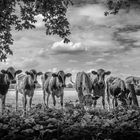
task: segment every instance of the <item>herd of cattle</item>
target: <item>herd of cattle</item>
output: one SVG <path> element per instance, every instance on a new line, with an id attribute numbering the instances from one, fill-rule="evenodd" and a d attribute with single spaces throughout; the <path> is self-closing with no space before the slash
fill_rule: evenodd
<path id="1" fill-rule="evenodd" d="M 137 97 L 136 95 L 140 95 L 140 87 L 139 83 L 140 79 L 139 77 L 130 76 L 128 77 L 124 80 L 118 77 L 109 76 L 105 81 L 105 76 L 111 75 L 111 71 L 106 71 L 103 69 L 98 69 L 97 71 L 93 71 L 90 73 L 83 72 L 79 72 L 77 73 L 75 82 L 72 81 L 72 74 L 70 73 L 64 73 L 64 71 L 58 71 L 57 73 L 47 72 L 46 73 L 38 72 L 37 71 L 33 69 L 24 73 L 20 70 L 16 70 L 12 67 L 10 67 L 6 70 L 1 70 L 0 77 L 0 93 L 2 114 L 3 114 L 5 107 L 5 103 L 6 95 L 8 91 L 11 82 L 15 80 L 16 80 L 16 84 L 15 88 L 16 92 L 16 111 L 18 108 L 18 93 L 22 93 L 23 111 L 23 116 L 26 115 L 27 95 L 29 98 L 29 107 L 31 110 L 32 100 L 37 82 L 37 75 L 41 75 L 42 86 L 43 92 L 43 97 L 44 105 L 48 107 L 49 103 L 48 104 L 50 95 L 52 96 L 54 107 L 56 104 L 55 96 L 56 97 L 60 98 L 60 101 L 62 108 L 63 106 L 64 88 L 66 87 L 65 80 L 66 82 L 66 78 L 71 77 L 70 81 L 75 84 L 75 88 L 78 94 L 78 96 L 80 104 L 82 104 L 86 106 L 92 106 L 96 107 L 97 101 L 101 96 L 102 98 L 102 105 L 105 110 L 105 95 L 107 95 L 107 99 L 109 110 L 111 106 L 110 102 L 110 98 L 112 98 L 112 102 L 113 108 L 118 106 L 118 100 L 121 101 L 122 105 L 129 105 L 133 104 L 137 106 L 138 106 L 138 102 Z M 47 97 L 47 105 L 46 102 L 46 95 Z"/>

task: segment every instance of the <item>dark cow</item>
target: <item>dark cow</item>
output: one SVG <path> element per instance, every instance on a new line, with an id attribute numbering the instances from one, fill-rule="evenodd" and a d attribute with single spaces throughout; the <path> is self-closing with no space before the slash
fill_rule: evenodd
<path id="1" fill-rule="evenodd" d="M 105 108 L 105 87 L 106 89 L 105 81 L 105 77 L 106 75 L 110 75 L 112 73 L 110 71 L 106 71 L 103 69 L 99 69 L 96 71 L 92 71 L 92 74 L 95 75 L 96 75 L 96 77 L 93 82 L 93 90 L 94 88 L 93 92 L 93 96 L 96 97 L 97 97 L 97 99 L 100 97 L 102 97 L 102 103 L 104 110 Z M 94 100 L 94 108 L 96 106 L 97 102 L 97 100 Z"/>
<path id="2" fill-rule="evenodd" d="M 10 83 L 15 79 L 17 73 L 18 74 L 22 72 L 21 70 L 17 70 L 17 71 L 12 67 L 10 67 L 6 70 L 1 70 L 0 77 L 0 96 L 2 104 L 2 111 L 1 109 L 2 115 L 5 107 L 5 103 L 6 95 L 8 91 Z"/>
<path id="3" fill-rule="evenodd" d="M 107 99 L 109 107 L 110 110 L 110 97 L 114 98 L 113 99 L 112 101 L 113 107 L 113 108 L 118 106 L 118 101 L 116 100 L 120 100 L 121 101 L 123 105 L 127 105 L 127 96 L 125 83 L 122 79 L 117 77 L 111 77 L 113 76 L 109 77 L 106 81 L 106 83 L 107 89 L 106 87 L 107 95 Z"/>
<path id="4" fill-rule="evenodd" d="M 136 95 L 140 95 L 140 86 L 139 85 L 140 77 L 130 76 L 126 78 L 125 81 L 128 95 L 128 97 L 131 105 L 133 101 L 133 103 L 134 105 L 139 106 L 138 102 L 137 97 Z"/>
<path id="5" fill-rule="evenodd" d="M 66 87 L 65 81 L 67 76 L 68 77 L 69 77 L 73 74 L 69 73 L 65 74 L 64 71 L 60 70 L 62 71 L 58 71 L 57 73 L 53 73 L 49 72 L 44 74 L 46 75 L 42 76 L 42 84 L 43 92 L 44 96 L 43 94 L 44 105 L 46 106 L 45 101 L 46 93 L 47 95 L 47 108 L 48 106 L 49 96 L 51 95 L 53 100 L 53 104 L 55 107 L 56 103 L 55 96 L 58 98 L 60 97 L 61 108 L 62 106 L 63 108 L 63 101 L 64 91 L 64 87 Z"/>
<path id="6" fill-rule="evenodd" d="M 34 94 L 35 86 L 38 82 L 37 80 L 37 76 L 41 75 L 43 73 L 41 72 L 35 72 L 37 71 L 33 69 L 29 71 L 24 72 L 27 74 L 22 74 L 17 76 L 16 83 L 17 83 L 16 86 L 16 109 L 17 111 L 18 103 L 18 92 L 19 92 L 23 95 L 22 99 L 23 105 L 23 116 L 26 115 L 26 111 L 27 99 L 27 95 L 29 98 L 29 109 L 31 109 L 32 99 Z"/>
<path id="7" fill-rule="evenodd" d="M 82 72 L 78 72 L 76 76 L 76 78 L 75 87 L 78 94 L 78 97 L 81 104 L 88 106 L 92 106 L 94 97 L 92 95 L 93 87 L 92 82 L 90 78 L 90 74 L 88 73 Z"/>

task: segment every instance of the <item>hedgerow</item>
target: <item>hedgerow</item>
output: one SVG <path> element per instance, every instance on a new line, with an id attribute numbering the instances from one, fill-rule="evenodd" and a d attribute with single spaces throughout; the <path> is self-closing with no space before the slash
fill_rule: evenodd
<path id="1" fill-rule="evenodd" d="M 5 111 L 4 115 L 0 116 L 0 139 L 3 140 L 33 140 L 81 140 L 122 140 L 126 139 L 129 140 L 133 139 L 138 140 L 140 139 L 140 109 L 136 107 L 122 107 L 120 106 L 110 111 L 97 108 L 98 109 L 92 109 L 86 110 L 78 104 L 75 105 L 71 103 L 66 103 L 64 109 L 48 108 L 44 107 L 40 104 L 35 105 L 30 112 L 27 112 L 27 117 L 22 117 L 22 110 L 15 112 L 12 107 L 7 107 L 6 111 Z"/>

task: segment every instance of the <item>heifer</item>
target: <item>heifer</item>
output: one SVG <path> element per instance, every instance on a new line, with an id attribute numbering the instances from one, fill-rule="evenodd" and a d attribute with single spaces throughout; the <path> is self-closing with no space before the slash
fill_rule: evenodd
<path id="1" fill-rule="evenodd" d="M 42 77 L 42 82 L 43 92 L 44 96 L 43 94 L 44 106 L 45 104 L 48 107 L 49 96 L 51 95 L 53 100 L 53 104 L 55 107 L 56 103 L 55 96 L 58 98 L 60 97 L 61 108 L 62 106 L 63 108 L 63 101 L 64 91 L 64 87 L 66 87 L 65 81 L 67 76 L 68 77 L 69 77 L 73 74 L 69 73 L 65 74 L 64 71 L 58 71 L 57 73 L 53 73 L 49 72 Z M 47 95 L 47 105 L 45 103 L 46 93 Z M 45 78 L 47 79 L 44 79 Z"/>
<path id="2" fill-rule="evenodd" d="M 6 95 L 8 91 L 10 83 L 15 79 L 16 74 L 18 74 L 22 72 L 21 70 L 17 70 L 17 71 L 12 67 L 10 67 L 6 70 L 1 70 L 0 77 L 0 95 L 1 101 L 2 105 L 1 103 L 2 109 L 1 107 L 2 111 L 1 109 L 2 114 L 3 114 L 5 107 L 5 103 Z"/>
<path id="3" fill-rule="evenodd" d="M 110 71 L 106 71 L 103 69 L 99 69 L 96 71 L 92 71 L 92 74 L 95 75 L 96 75 L 96 76 L 93 82 L 93 93 L 94 97 L 97 97 L 97 99 L 101 97 L 102 97 L 102 103 L 104 110 L 105 108 L 105 86 L 106 88 L 105 81 L 105 77 L 106 75 L 110 75 L 112 73 Z M 94 107 L 96 107 L 97 101 L 98 100 L 94 100 Z"/>
<path id="4" fill-rule="evenodd" d="M 23 116 L 27 115 L 26 114 L 27 97 L 28 95 L 29 99 L 29 109 L 31 109 L 33 94 L 34 96 L 34 91 L 36 86 L 34 86 L 38 83 L 37 79 L 37 75 L 38 76 L 42 74 L 42 72 L 35 72 L 37 71 L 33 69 L 29 71 L 24 72 L 27 74 L 24 74 L 18 75 L 16 81 L 17 81 L 16 88 L 16 111 L 18 107 L 18 95 L 19 91 L 23 96 L 22 98 L 23 106 Z"/>
<path id="5" fill-rule="evenodd" d="M 117 77 L 111 77 L 113 76 L 109 77 L 106 81 L 106 83 L 107 89 L 106 87 L 107 95 L 107 99 L 109 107 L 109 111 L 110 109 L 110 97 L 114 98 L 113 99 L 112 101 L 113 107 L 113 108 L 118 106 L 118 101 L 116 100 L 120 100 L 124 106 L 125 105 L 127 104 L 127 96 L 125 82 L 121 79 Z"/>
<path id="6" fill-rule="evenodd" d="M 89 106 L 92 106 L 94 97 L 92 95 L 93 87 L 92 82 L 90 76 L 90 74 L 88 73 L 82 72 L 78 72 L 76 76 L 76 78 L 75 87 L 78 94 L 78 97 L 81 104 L 91 107 Z"/>
<path id="7" fill-rule="evenodd" d="M 136 95 L 140 95 L 140 86 L 139 85 L 140 77 L 130 76 L 126 78 L 125 81 L 128 95 L 128 97 L 131 105 L 133 100 L 133 104 L 137 106 L 139 106 L 138 102 L 137 97 Z"/>

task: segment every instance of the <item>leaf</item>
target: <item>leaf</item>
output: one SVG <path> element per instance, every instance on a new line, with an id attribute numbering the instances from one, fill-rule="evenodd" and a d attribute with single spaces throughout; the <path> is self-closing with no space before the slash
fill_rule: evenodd
<path id="1" fill-rule="evenodd" d="M 34 130 L 32 129 L 24 129 L 26 130 L 22 130 L 21 133 L 31 133 L 29 134 L 34 133 Z"/>

